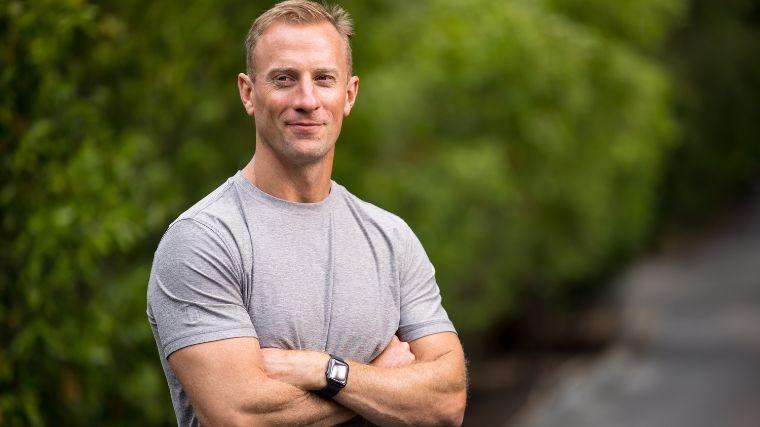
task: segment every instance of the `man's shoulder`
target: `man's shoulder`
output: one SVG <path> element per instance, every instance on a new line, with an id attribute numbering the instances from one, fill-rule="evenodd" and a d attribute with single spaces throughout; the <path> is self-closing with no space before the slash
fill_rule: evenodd
<path id="1" fill-rule="evenodd" d="M 203 233 L 210 233 L 228 241 L 226 234 L 235 231 L 243 221 L 240 206 L 240 199 L 236 193 L 234 176 L 228 179 L 181 214 L 168 225 L 163 237 L 164 239 L 169 235 L 185 235 Z"/>
<path id="2" fill-rule="evenodd" d="M 221 217 L 228 216 L 236 212 L 235 205 L 238 204 L 238 199 L 234 195 L 234 179 L 231 177 L 178 216 L 169 226 L 170 227 L 179 221 L 187 219 L 206 220 L 216 217 Z"/>
<path id="3" fill-rule="evenodd" d="M 403 234 L 411 233 L 411 229 L 404 219 L 396 214 L 391 212 L 372 203 L 364 200 L 355 195 L 344 187 L 338 184 L 342 192 L 347 203 L 356 214 L 361 216 L 363 220 L 368 221 L 377 227 L 386 231 L 394 231 Z"/>

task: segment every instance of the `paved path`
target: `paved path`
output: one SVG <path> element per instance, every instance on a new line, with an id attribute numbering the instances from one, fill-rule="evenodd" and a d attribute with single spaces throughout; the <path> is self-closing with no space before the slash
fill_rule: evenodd
<path id="1" fill-rule="evenodd" d="M 532 403 L 516 425 L 523 427 L 760 427 L 760 197 L 756 197 L 741 217 L 710 233 L 698 243 L 669 255 L 664 255 L 643 261 L 629 270 L 622 279 L 619 296 L 623 309 L 623 336 L 621 341 L 588 366 L 562 374 L 555 387 Z"/>

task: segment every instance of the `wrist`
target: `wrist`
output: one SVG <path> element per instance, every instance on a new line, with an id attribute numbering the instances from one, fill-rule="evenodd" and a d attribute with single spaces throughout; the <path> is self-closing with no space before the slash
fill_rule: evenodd
<path id="1" fill-rule="evenodd" d="M 342 358 L 335 355 L 330 355 L 325 371 L 325 387 L 317 391 L 319 395 L 325 398 L 332 398 L 336 395 L 347 385 L 349 374 L 349 364 Z"/>
<path id="2" fill-rule="evenodd" d="M 309 377 L 313 380 L 309 387 L 309 391 L 318 391 L 324 389 L 327 385 L 325 373 L 326 368 L 330 359 L 330 355 L 326 353 L 316 352 L 316 356 L 312 359 L 313 362 L 310 368 L 310 372 Z"/>

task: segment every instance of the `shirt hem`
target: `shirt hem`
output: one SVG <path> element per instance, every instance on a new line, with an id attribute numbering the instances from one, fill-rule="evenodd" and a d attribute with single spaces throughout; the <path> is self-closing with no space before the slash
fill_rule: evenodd
<path id="1" fill-rule="evenodd" d="M 192 345 L 216 341 L 224 339 L 242 337 L 249 337 L 258 338 L 255 332 L 252 328 L 236 328 L 227 330 L 208 332 L 198 334 L 178 339 L 164 346 L 164 354 L 167 359 L 173 352 Z"/>
<path id="2" fill-rule="evenodd" d="M 445 332 L 452 332 L 456 334 L 457 332 L 452 323 L 447 320 L 435 320 L 434 321 L 430 321 L 417 325 L 405 326 L 399 327 L 399 339 L 406 342 L 410 342 L 433 334 Z"/>

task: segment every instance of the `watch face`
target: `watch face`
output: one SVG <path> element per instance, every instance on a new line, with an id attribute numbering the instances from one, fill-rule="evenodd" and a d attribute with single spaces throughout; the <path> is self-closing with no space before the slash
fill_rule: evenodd
<path id="1" fill-rule="evenodd" d="M 344 363 L 333 359 L 330 364 L 329 377 L 330 379 L 343 385 L 345 385 L 347 381 L 348 370 L 348 366 Z"/>

